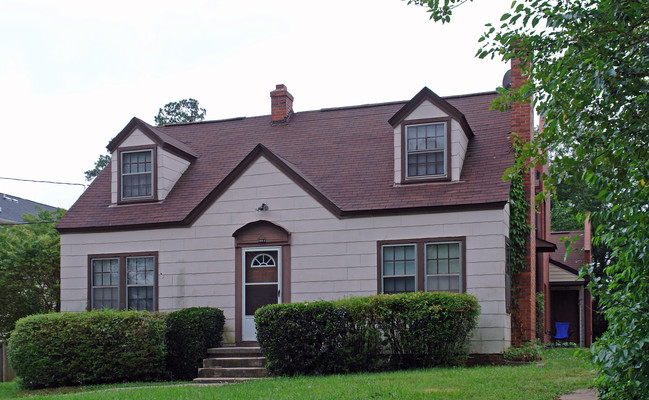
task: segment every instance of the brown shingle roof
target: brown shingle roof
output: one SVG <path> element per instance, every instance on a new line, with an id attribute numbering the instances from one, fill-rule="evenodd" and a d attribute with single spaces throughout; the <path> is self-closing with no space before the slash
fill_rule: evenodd
<path id="1" fill-rule="evenodd" d="M 584 231 L 564 231 L 562 232 L 552 232 L 551 235 L 550 240 L 557 245 L 557 250 L 550 255 L 550 261 L 556 265 L 570 269 L 571 272 L 578 274 L 580 268 L 584 263 Z M 569 237 L 572 242 L 572 249 L 570 253 L 567 252 L 566 242 L 560 239 Z M 582 235 L 575 240 L 574 240 L 578 235 Z"/>
<path id="2" fill-rule="evenodd" d="M 513 153 L 507 137 L 510 131 L 509 114 L 488 110 L 497 93 L 484 93 L 444 99 L 464 115 L 474 134 L 469 143 L 460 181 L 394 185 L 394 147 L 393 130 L 388 121 L 409 102 L 382 104 L 295 113 L 287 124 L 271 126 L 269 116 L 154 127 L 145 124 L 163 145 L 171 140 L 174 149 L 196 158 L 163 202 L 136 204 L 110 207 L 110 167 L 106 168 L 72 207 L 56 227 L 61 231 L 102 231 L 175 226 L 192 223 L 236 178 L 249 162 L 263 154 L 340 218 L 380 213 L 431 212 L 446 210 L 502 206 L 509 196 L 509 182 L 502 180 L 503 172 L 513 163 Z"/>

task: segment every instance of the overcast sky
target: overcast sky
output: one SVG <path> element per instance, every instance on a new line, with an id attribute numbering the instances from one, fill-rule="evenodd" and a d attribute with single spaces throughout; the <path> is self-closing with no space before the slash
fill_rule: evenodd
<path id="1" fill-rule="evenodd" d="M 0 5 L 0 117 L 2 121 L 0 148 L 0 177 L 80 183 L 85 183 L 83 172 L 92 168 L 99 155 L 106 153 L 105 145 L 135 116 L 151 124 L 160 107 L 169 102 L 194 97 L 207 112 L 206 120 L 270 114 L 270 93 L 279 82 L 285 84 L 294 97 L 294 111 L 411 99 L 425 85 L 441 96 L 491 91 L 500 85 L 508 66 L 501 62 L 475 59 L 479 38 L 487 21 L 496 23 L 509 6 L 510 0 L 480 0 L 460 7 L 450 26 L 431 22 L 425 9 L 398 0 L 256 1 L 194 1 L 53 1 L 1 0 Z M 0 180 L 0 192 L 68 209 L 84 191 L 83 187 Z"/>

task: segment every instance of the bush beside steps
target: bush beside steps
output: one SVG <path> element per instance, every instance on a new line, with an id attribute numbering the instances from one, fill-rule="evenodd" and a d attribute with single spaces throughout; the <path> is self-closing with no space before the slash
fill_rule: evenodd
<path id="1" fill-rule="evenodd" d="M 73 385 L 82 385 L 131 381 L 143 381 L 194 378 L 208 347 L 220 346 L 223 331 L 224 319 L 222 311 L 214 308 L 201 307 L 185 309 L 168 314 L 155 312 L 121 311 L 104 310 L 79 313 L 56 313 L 35 315 L 19 319 L 9 340 L 8 353 L 10 361 L 23 386 L 29 389 Z"/>
<path id="2" fill-rule="evenodd" d="M 268 371 L 275 375 L 326 374 L 422 367 L 462 365 L 468 357 L 468 340 L 477 323 L 480 308 L 476 298 L 472 295 L 435 292 L 418 292 L 401 294 L 351 298 L 332 302 L 322 301 L 307 303 L 277 304 L 265 306 L 255 312 L 257 336 L 262 353 L 266 358 Z"/>

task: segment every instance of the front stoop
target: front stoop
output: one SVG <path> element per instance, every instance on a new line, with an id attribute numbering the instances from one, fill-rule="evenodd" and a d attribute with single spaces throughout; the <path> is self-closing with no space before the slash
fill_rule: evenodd
<path id="1" fill-rule="evenodd" d="M 198 378 L 194 379 L 194 382 L 201 383 L 232 383 L 261 378 L 268 376 L 268 372 L 265 368 L 265 358 L 261 356 L 260 347 L 225 347 L 221 348 L 214 348 L 208 349 L 208 358 L 203 360 L 203 368 L 199 368 L 198 373 Z"/>

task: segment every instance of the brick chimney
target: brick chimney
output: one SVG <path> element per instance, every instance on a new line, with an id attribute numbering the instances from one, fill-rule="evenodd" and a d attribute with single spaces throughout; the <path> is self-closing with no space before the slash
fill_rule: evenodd
<path id="1" fill-rule="evenodd" d="M 270 92 L 271 102 L 271 123 L 275 124 L 287 122 L 293 112 L 292 106 L 293 104 L 293 97 L 287 90 L 286 86 L 283 84 L 276 85 L 276 89 Z"/>
<path id="2" fill-rule="evenodd" d="M 523 177 L 524 184 L 525 198 L 529 205 L 527 221 L 531 229 L 526 241 L 525 269 L 515 277 L 518 286 L 517 297 L 517 313 L 514 317 L 514 324 L 512 328 L 512 345 L 520 345 L 536 339 L 536 256 L 536 238 L 535 197 L 535 181 L 536 169 L 531 165 L 526 171 Z M 531 100 L 521 103 L 512 103 L 510 109 L 511 131 L 524 143 L 532 140 L 534 135 L 533 124 L 533 108 Z M 512 58 L 511 65 L 511 83 L 512 89 L 520 88 L 528 78 L 522 75 L 520 61 Z"/>

